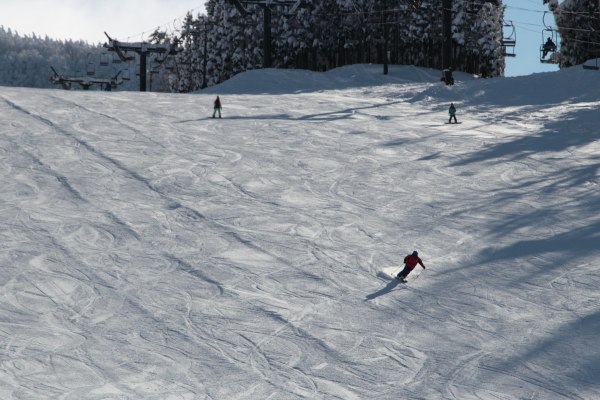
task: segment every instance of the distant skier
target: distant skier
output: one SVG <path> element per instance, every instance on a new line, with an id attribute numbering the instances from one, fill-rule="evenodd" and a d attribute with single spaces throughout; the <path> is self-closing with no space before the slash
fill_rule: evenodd
<path id="1" fill-rule="evenodd" d="M 458 123 L 456 117 L 456 109 L 453 103 L 451 103 L 450 107 L 448 112 L 450 116 L 448 124 L 449 122 L 450 124 L 453 118 L 454 118 L 455 123 Z"/>
<path id="2" fill-rule="evenodd" d="M 411 271 L 415 268 L 417 264 L 420 264 L 424 270 L 426 268 L 421 260 L 418 256 L 418 252 L 414 251 L 411 255 L 407 255 L 404 259 L 405 268 L 397 275 L 396 279 L 400 280 L 403 282 L 407 282 L 406 278 Z"/>
<path id="3" fill-rule="evenodd" d="M 218 111 L 219 117 L 220 119 L 221 117 L 221 104 L 219 96 L 217 96 L 215 101 L 214 102 L 214 109 L 213 113 L 212 118 L 215 118 L 215 115 Z"/>
<path id="4" fill-rule="evenodd" d="M 545 58 L 550 51 L 555 51 L 556 49 L 556 45 L 549 36 L 547 40 L 547 41 L 543 46 L 543 54 L 542 58 Z"/>
<path id="5" fill-rule="evenodd" d="M 106 84 L 106 86 L 104 90 L 107 91 L 111 91 L 111 89 L 112 89 L 110 84 Z"/>

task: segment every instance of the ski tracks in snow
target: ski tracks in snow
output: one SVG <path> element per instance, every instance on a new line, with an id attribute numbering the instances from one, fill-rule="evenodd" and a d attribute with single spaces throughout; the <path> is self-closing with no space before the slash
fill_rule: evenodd
<path id="1" fill-rule="evenodd" d="M 9 323 L 1 324 L 0 340 L 6 355 L 0 374 L 0 397 L 55 398 L 365 399 L 428 398 L 592 398 L 553 381 L 544 363 L 556 366 L 567 336 L 536 351 L 536 341 L 561 323 L 582 320 L 575 328 L 591 344 L 596 275 L 592 261 L 549 278 L 542 268 L 556 264 L 556 257 L 540 241 L 573 227 L 567 214 L 554 217 L 566 203 L 593 193 L 593 179 L 584 174 L 586 184 L 569 186 L 570 159 L 555 161 L 543 154 L 513 154 L 505 142 L 524 140 L 532 133 L 512 124 L 495 126 L 490 118 L 477 116 L 454 132 L 431 124 L 437 113 L 420 105 L 373 97 L 362 89 L 340 92 L 252 97 L 255 105 L 247 107 L 249 96 L 233 96 L 224 99 L 238 114 L 219 120 L 197 118 L 207 110 L 199 102 L 211 103 L 207 96 L 33 91 L 30 99 L 18 89 L 4 91 L 0 111 L 7 122 L 0 138 L 0 183 L 4 186 L 0 207 L 5 227 L 0 306 Z M 424 277 L 396 291 L 375 274 L 417 248 L 429 269 Z M 569 146 L 569 155 L 595 151 L 591 144 L 580 151 Z M 575 354 L 595 365 L 580 346 L 574 346 Z"/>

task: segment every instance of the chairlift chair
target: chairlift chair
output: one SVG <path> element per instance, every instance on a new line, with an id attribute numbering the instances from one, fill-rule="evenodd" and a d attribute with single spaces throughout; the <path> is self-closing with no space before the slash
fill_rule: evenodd
<path id="1" fill-rule="evenodd" d="M 108 66 L 109 64 L 109 58 L 108 54 L 102 54 L 100 60 L 100 65 L 103 66 Z"/>
<path id="2" fill-rule="evenodd" d="M 589 35 L 586 40 L 587 52 L 587 59 L 582 65 L 583 69 L 595 70 L 599 70 L 598 59 L 600 56 L 600 35 L 594 31 L 593 27 L 589 25 Z"/>
<path id="3" fill-rule="evenodd" d="M 558 64 L 558 57 L 554 56 L 559 52 L 558 49 L 557 41 L 558 35 L 558 30 L 551 28 L 548 29 L 544 29 L 542 33 L 542 38 L 550 38 L 555 45 L 555 48 L 546 48 L 546 42 L 542 43 L 540 47 L 540 62 L 547 64 Z M 546 58 L 549 53 L 550 57 Z"/>
<path id="4" fill-rule="evenodd" d="M 506 21 L 503 26 L 506 28 L 511 28 L 511 32 L 508 36 L 504 37 L 501 41 L 501 45 L 503 46 L 503 56 L 508 57 L 517 57 L 514 51 L 516 44 L 516 32 L 515 27 L 512 21 Z"/>
<path id="5" fill-rule="evenodd" d="M 595 64 L 596 65 L 582 64 L 582 66 L 584 69 L 593 70 L 599 70 L 600 68 L 598 65 L 597 58 Z"/>
<path id="6" fill-rule="evenodd" d="M 92 76 L 95 75 L 95 69 L 94 65 L 92 61 L 92 54 L 90 53 L 89 52 L 86 56 L 86 68 L 85 66 L 86 73 L 88 76 Z"/>
<path id="7" fill-rule="evenodd" d="M 598 59 L 600 56 L 600 48 L 593 48 L 595 49 L 590 49 L 588 50 L 588 54 L 590 58 L 585 62 L 591 61 L 592 57 L 595 57 L 593 58 L 594 62 L 594 65 L 583 63 L 582 66 L 584 69 L 593 70 L 599 70 L 600 66 L 598 66 Z"/>
<path id="8" fill-rule="evenodd" d="M 552 26 L 548 26 L 545 22 L 545 16 L 547 12 L 544 12 L 543 19 L 543 23 L 545 28 L 542 32 L 542 43 L 540 47 L 540 62 L 548 64 L 557 64 L 559 61 L 556 55 L 559 51 L 558 46 L 559 40 L 558 30 Z M 555 45 L 553 48 L 546 47 L 546 38 L 550 39 Z M 546 57 L 549 53 L 551 55 L 547 60 Z"/>
<path id="9" fill-rule="evenodd" d="M 121 79 L 129 81 L 130 79 L 130 70 L 127 68 L 126 68 L 122 70 L 121 75 Z"/>
<path id="10" fill-rule="evenodd" d="M 165 61 L 156 66 L 156 68 L 162 68 L 165 70 L 170 71 L 174 70 L 173 60 L 171 59 L 167 60 L 165 60 Z"/>

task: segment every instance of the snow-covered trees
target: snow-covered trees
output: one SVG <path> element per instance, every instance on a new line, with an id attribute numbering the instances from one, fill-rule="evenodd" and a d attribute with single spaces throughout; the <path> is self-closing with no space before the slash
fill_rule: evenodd
<path id="1" fill-rule="evenodd" d="M 406 1 L 402 0 L 312 0 L 291 12 L 293 1 L 287 4 L 275 3 L 271 5 L 271 65 L 275 68 L 292 68 L 324 71 L 345 65 L 359 63 L 383 63 L 386 56 L 391 64 L 413 65 L 442 69 L 442 9 L 440 0 Z M 242 15 L 229 0 L 209 0 L 206 4 L 207 15 L 187 14 L 177 38 L 157 30 L 149 38 L 153 42 L 177 41 L 186 49 L 167 64 L 169 68 L 154 69 L 149 66 L 155 89 L 187 92 L 218 84 L 243 71 L 264 67 L 264 9 L 262 5 L 244 3 L 249 15 Z M 136 67 L 134 61 L 129 65 L 100 63 L 100 56 L 106 51 L 99 45 L 92 45 L 79 41 L 60 41 L 17 35 L 0 27 L 0 85 L 40 87 L 55 87 L 49 80 L 51 66 L 65 76 L 85 75 L 90 65 L 97 78 L 113 77 L 119 69 L 129 69 L 131 78 L 120 89 L 137 90 L 140 81 L 132 73 Z M 454 70 L 473 73 L 485 77 L 503 76 L 505 67 L 502 49 L 503 6 L 501 0 L 454 0 L 453 9 Z M 384 44 L 384 29 L 389 33 Z"/>
<path id="2" fill-rule="evenodd" d="M 382 0 L 316 0 L 290 14 L 291 5 L 272 5 L 271 29 L 272 35 L 272 68 L 296 68 L 322 71 L 353 63 L 384 63 L 384 47 L 388 50 L 390 64 L 408 64 L 441 69 L 442 29 L 442 13 L 440 1 L 434 0 L 412 2 L 389 0 L 384 4 Z M 244 16 L 227 0 L 209 0 L 206 4 L 207 15 L 187 16 L 181 34 L 185 51 L 177 57 L 182 73 L 178 75 L 177 91 L 189 91 L 219 83 L 242 71 L 263 67 L 263 8 L 258 5 L 244 4 L 250 15 Z M 502 76 L 504 72 L 504 61 L 501 42 L 502 38 L 503 9 L 501 0 L 475 2 L 464 0 L 455 0 L 454 5 L 453 33 L 454 41 L 454 70 L 474 73 L 485 77 Z M 383 40 L 385 27 L 389 33 L 386 47 Z M 206 57 L 206 80 L 203 74 Z"/>
<path id="3" fill-rule="evenodd" d="M 467 33 L 475 39 L 472 48 L 459 46 L 458 49 L 466 53 L 465 57 L 457 57 L 468 62 L 470 57 L 476 57 L 479 62 L 471 67 L 484 77 L 503 76 L 504 72 L 505 64 L 501 42 L 503 37 L 502 27 L 503 23 L 503 9 L 488 3 L 484 3 L 475 15 L 470 18 L 467 23 L 462 25 L 462 31 Z M 469 72 L 469 68 L 466 64 L 462 71 Z M 465 7 L 465 3 L 459 3 L 459 7 L 461 6 Z M 455 25 L 460 26 L 456 21 Z"/>
<path id="4" fill-rule="evenodd" d="M 584 63 L 586 60 L 593 59 L 600 57 L 600 26 L 599 9 L 600 3 L 596 0 L 564 0 L 559 4 L 557 0 L 548 1 L 549 9 L 553 12 L 560 35 L 561 39 L 561 44 L 559 62 L 559 67 L 563 68 Z"/>
<path id="5" fill-rule="evenodd" d="M 50 67 L 54 67 L 58 73 L 67 76 L 82 76 L 87 74 L 88 69 L 93 72 L 95 77 L 112 77 L 119 71 L 111 65 L 101 65 L 101 54 L 105 50 L 99 45 L 91 45 L 82 41 L 64 41 L 38 37 L 34 34 L 22 36 L 0 25 L 0 86 L 11 86 L 45 88 L 62 88 L 52 83 L 49 78 L 53 74 Z M 122 84 L 118 89 L 135 90 L 139 85 L 135 79 Z"/>

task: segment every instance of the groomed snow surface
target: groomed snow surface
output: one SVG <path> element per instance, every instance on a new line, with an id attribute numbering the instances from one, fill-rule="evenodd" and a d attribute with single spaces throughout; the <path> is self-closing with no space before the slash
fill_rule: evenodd
<path id="1" fill-rule="evenodd" d="M 4 87 L 0 91 L 0 399 L 205 399 L 209 400 L 376 399 L 539 400 L 600 398 L 600 169 L 600 72 L 576 68 L 524 77 L 478 80 L 459 73 L 456 86 L 446 87 L 439 81 L 440 71 L 392 66 L 386 77 L 379 66 L 353 65 L 325 73 L 273 70 L 251 71 L 197 94 L 42 90 Z M 417 268 L 406 285 L 388 277 L 413 250 L 418 250 L 428 269 Z M 215 93 L 221 96 L 224 119 L 210 119 Z M 456 103 L 460 125 L 446 125 L 449 102 Z"/>

